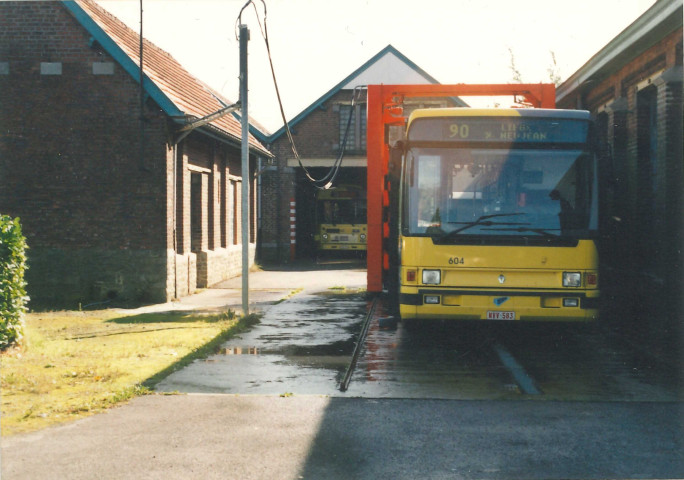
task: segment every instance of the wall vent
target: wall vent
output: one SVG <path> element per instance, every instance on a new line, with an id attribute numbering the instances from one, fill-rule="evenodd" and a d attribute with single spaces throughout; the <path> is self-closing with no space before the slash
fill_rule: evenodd
<path id="1" fill-rule="evenodd" d="M 62 62 L 41 62 L 40 67 L 41 75 L 62 75 Z"/>
<path id="2" fill-rule="evenodd" d="M 92 71 L 93 75 L 114 75 L 114 62 L 93 62 L 92 67 Z"/>

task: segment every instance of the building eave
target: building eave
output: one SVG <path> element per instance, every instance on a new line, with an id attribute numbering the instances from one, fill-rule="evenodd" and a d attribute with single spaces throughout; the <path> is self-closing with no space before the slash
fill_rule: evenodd
<path id="1" fill-rule="evenodd" d="M 578 70 L 559 86 L 556 93 L 556 102 L 560 103 L 565 98 L 580 89 L 589 82 L 597 82 L 610 75 L 627 63 L 641 54 L 677 29 L 682 27 L 682 0 L 659 0 L 642 15 L 613 39 Z"/>
<path id="2" fill-rule="evenodd" d="M 192 130 L 193 131 L 211 138 L 227 145 L 240 149 L 241 147 L 241 139 L 211 124 L 206 124 Z M 261 157 L 272 158 L 274 155 L 264 148 L 260 148 L 251 143 L 250 142 L 249 147 L 250 153 Z M 185 115 L 180 117 L 172 117 L 172 120 L 179 126 L 184 126 L 194 120 Z"/>

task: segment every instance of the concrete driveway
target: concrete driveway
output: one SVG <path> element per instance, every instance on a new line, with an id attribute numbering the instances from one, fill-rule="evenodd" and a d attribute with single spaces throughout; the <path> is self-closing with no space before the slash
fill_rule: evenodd
<path id="1" fill-rule="evenodd" d="M 303 292 L 321 291 L 336 287 L 343 287 L 351 289 L 366 289 L 366 272 L 364 263 L 357 260 L 315 264 L 309 263 L 297 264 L 277 270 L 267 269 L 248 273 L 250 311 L 263 311 L 275 302 L 282 300 L 294 292 Z M 242 312 L 242 277 L 234 277 L 176 301 L 148 306 L 126 311 L 127 313 L 136 314 L 158 311 L 190 310 L 201 311 L 210 311 L 229 308 L 237 312 Z"/>

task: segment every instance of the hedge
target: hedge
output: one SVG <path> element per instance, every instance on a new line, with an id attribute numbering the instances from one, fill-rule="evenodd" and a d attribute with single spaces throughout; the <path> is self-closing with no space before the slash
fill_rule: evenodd
<path id="1" fill-rule="evenodd" d="M 14 219 L 5 215 L 0 215 L 0 350 L 5 349 L 21 340 L 23 333 L 23 318 L 26 311 L 26 304 L 29 299 L 26 293 L 26 283 L 24 279 L 24 274 L 27 267 L 25 252 L 27 248 L 26 241 L 22 234 L 19 219 Z"/>

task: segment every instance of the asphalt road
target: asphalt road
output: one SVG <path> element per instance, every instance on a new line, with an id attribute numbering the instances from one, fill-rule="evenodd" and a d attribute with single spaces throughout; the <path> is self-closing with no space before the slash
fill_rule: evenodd
<path id="1" fill-rule="evenodd" d="M 285 397 L 272 396 L 188 395 L 141 397 L 120 408 L 64 426 L 3 440 L 3 479 L 234 479 L 468 479 L 683 478 L 682 406 L 678 403 L 489 401 L 333 398 L 319 396 Z"/>

